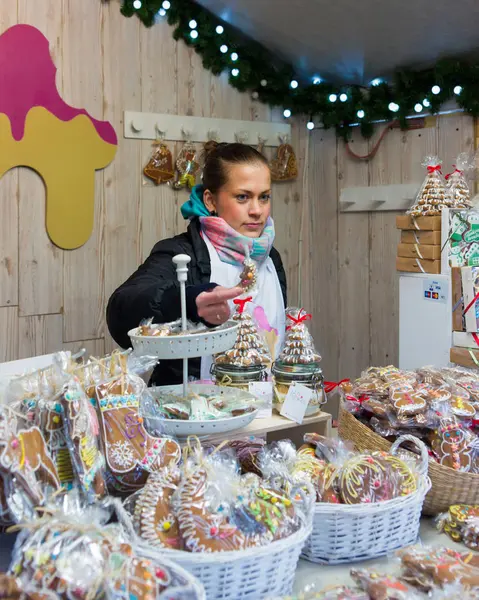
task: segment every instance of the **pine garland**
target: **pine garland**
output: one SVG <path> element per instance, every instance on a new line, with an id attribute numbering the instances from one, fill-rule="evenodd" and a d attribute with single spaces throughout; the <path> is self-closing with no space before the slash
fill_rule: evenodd
<path id="1" fill-rule="evenodd" d="M 295 74 L 293 67 L 276 56 L 260 44 L 245 36 L 198 4 L 190 0 L 172 0 L 168 10 L 163 9 L 164 0 L 122 0 L 121 13 L 129 18 L 136 14 L 148 28 L 154 25 L 161 11 L 174 29 L 173 37 L 177 40 L 182 39 L 188 46 L 192 46 L 202 58 L 203 66 L 217 76 L 228 69 L 230 84 L 241 92 L 250 91 L 256 99 L 271 106 L 280 106 L 291 111 L 292 115 L 304 114 L 327 128 L 334 127 L 339 135 L 347 140 L 351 133 L 351 125 L 359 123 L 362 135 L 367 138 L 372 136 L 374 122 L 398 120 L 402 129 L 408 129 L 408 116 L 419 115 L 426 110 L 434 114 L 439 113 L 442 104 L 454 98 L 461 109 L 474 117 L 479 116 L 479 65 L 469 61 L 456 59 L 442 59 L 432 68 L 421 70 L 397 70 L 389 83 L 381 82 L 367 87 L 359 86 L 338 86 L 325 81 L 319 83 L 305 82 Z M 217 26 L 224 28 L 222 34 L 217 33 Z M 292 80 L 298 82 L 296 89 L 291 86 Z M 233 52 L 238 55 L 237 61 L 232 59 Z M 191 21 L 196 21 L 196 27 L 190 27 Z M 228 47 L 226 52 L 221 51 L 222 46 Z M 191 35 L 193 30 L 197 32 L 196 38 Z"/>

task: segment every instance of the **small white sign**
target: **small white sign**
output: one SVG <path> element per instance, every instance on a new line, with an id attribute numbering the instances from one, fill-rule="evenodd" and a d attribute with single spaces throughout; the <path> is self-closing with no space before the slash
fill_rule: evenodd
<path id="1" fill-rule="evenodd" d="M 423 300 L 430 301 L 436 303 L 447 303 L 447 295 L 445 291 L 442 283 L 436 280 L 432 279 L 425 279 L 423 287 Z"/>
<path id="2" fill-rule="evenodd" d="M 293 383 L 290 387 L 288 392 L 280 414 L 285 417 L 299 424 L 303 423 L 304 416 L 308 406 L 314 394 L 314 390 L 298 383 Z"/>
<path id="3" fill-rule="evenodd" d="M 256 418 L 270 418 L 272 415 L 272 411 L 273 391 L 272 382 L 249 382 L 249 392 L 260 399 L 262 403 L 262 406 L 259 410 L 258 414 Z"/>

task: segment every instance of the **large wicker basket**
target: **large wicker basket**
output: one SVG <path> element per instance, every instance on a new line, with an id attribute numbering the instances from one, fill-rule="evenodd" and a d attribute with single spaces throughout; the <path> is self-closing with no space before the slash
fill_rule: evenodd
<path id="1" fill-rule="evenodd" d="M 428 471 L 432 486 L 426 497 L 423 509 L 423 514 L 434 515 L 447 510 L 451 505 L 460 503 L 469 504 L 479 504 L 479 475 L 461 472 L 452 469 L 430 460 Z M 379 450 L 388 451 L 392 444 L 367 427 L 341 406 L 339 416 L 339 435 L 342 439 L 352 441 L 359 451 L 369 450 Z"/>

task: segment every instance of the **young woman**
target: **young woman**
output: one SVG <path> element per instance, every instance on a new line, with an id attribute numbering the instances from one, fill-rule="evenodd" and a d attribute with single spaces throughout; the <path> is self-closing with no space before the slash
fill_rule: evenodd
<path id="1" fill-rule="evenodd" d="M 268 333 L 276 352 L 283 339 L 287 287 L 285 273 L 279 253 L 273 248 L 274 224 L 271 215 L 271 178 L 267 159 L 252 147 L 239 143 L 225 144 L 208 143 L 205 148 L 205 163 L 203 173 L 203 185 L 194 188 L 189 199 L 181 208 L 184 219 L 191 219 L 187 232 L 156 244 L 148 258 L 131 277 L 112 294 L 107 307 L 107 321 L 110 332 L 115 341 L 124 348 L 131 346 L 127 332 L 138 325 L 143 319 L 154 317 L 154 322 L 161 323 L 173 321 L 180 317 L 180 295 L 175 266 L 171 260 L 177 253 L 191 256 L 186 292 L 188 318 L 195 322 L 202 321 L 209 326 L 222 325 L 230 316 L 234 299 L 244 293 L 237 285 L 245 257 L 245 245 L 249 247 L 250 256 L 257 264 L 258 280 L 252 303 L 248 305 L 260 329 Z M 182 361 L 161 361 L 153 373 L 151 385 L 168 385 L 182 382 Z M 189 363 L 189 376 L 196 378 L 208 378 L 211 359 L 191 359 Z"/>

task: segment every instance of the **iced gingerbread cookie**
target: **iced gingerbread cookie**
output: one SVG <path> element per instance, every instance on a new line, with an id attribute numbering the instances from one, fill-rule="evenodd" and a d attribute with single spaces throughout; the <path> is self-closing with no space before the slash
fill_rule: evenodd
<path id="1" fill-rule="evenodd" d="M 91 493 L 96 497 L 103 497 L 106 493 L 106 483 L 103 476 L 103 469 L 105 465 L 105 459 L 99 448 L 99 424 L 97 415 L 92 405 L 79 386 L 75 387 L 64 391 L 61 398 L 65 425 L 71 445 L 71 453 L 73 457 L 73 466 L 80 482 L 86 492 Z"/>
<path id="2" fill-rule="evenodd" d="M 411 586 L 397 578 L 392 576 L 380 574 L 362 569 L 352 569 L 350 572 L 351 577 L 363 590 L 369 594 L 369 597 L 375 600 L 411 600 L 419 598 L 418 594 Z"/>
<path id="3" fill-rule="evenodd" d="M 120 379 L 106 384 L 100 384 L 96 389 L 97 402 L 105 447 L 106 462 L 113 479 L 118 479 L 125 491 L 139 489 L 144 484 L 145 478 L 138 477 L 138 469 L 148 472 L 157 471 L 171 464 L 177 464 L 181 456 L 180 444 L 169 438 L 154 438 L 145 429 L 142 418 L 139 414 L 139 398 L 138 391 L 128 382 L 122 384 Z"/>
<path id="4" fill-rule="evenodd" d="M 243 269 L 240 275 L 240 279 L 239 286 L 242 287 L 245 292 L 248 292 L 254 289 L 257 283 L 257 269 L 255 264 L 251 259 L 247 258 L 244 262 Z"/>
<path id="5" fill-rule="evenodd" d="M 473 445 L 477 439 L 475 435 L 458 422 L 456 418 L 444 418 L 440 420 L 439 428 L 432 433 L 431 446 L 433 451 L 441 464 L 459 471 L 469 472 L 473 463 L 472 455 Z"/>
<path id="6" fill-rule="evenodd" d="M 156 547 L 179 549 L 180 545 L 180 539 L 178 523 L 171 504 L 172 497 L 175 492 L 180 481 L 180 471 L 175 469 L 150 474 L 148 479 L 135 504 L 134 521 L 135 528 L 139 535 L 150 544 Z"/>
<path id="7" fill-rule="evenodd" d="M 476 413 L 476 408 L 470 401 L 464 400 L 461 396 L 453 395 L 450 401 L 450 405 L 451 411 L 455 416 L 465 418 L 473 418 Z"/>
<path id="8" fill-rule="evenodd" d="M 463 554 L 446 548 L 416 547 L 399 552 L 403 568 L 403 578 L 414 585 L 428 591 L 435 586 L 442 586 L 457 582 L 465 586 L 474 588 L 479 586 L 479 568 L 472 562 L 473 554 Z"/>
<path id="9" fill-rule="evenodd" d="M 246 536 L 235 525 L 231 524 L 222 512 L 215 512 L 211 510 L 205 497 L 205 493 L 208 485 L 208 476 L 205 468 L 199 467 L 184 477 L 179 494 L 179 506 L 176 512 L 181 536 L 185 549 L 191 552 L 214 552 L 240 550 L 246 548 Z"/>
<path id="10" fill-rule="evenodd" d="M 427 403 L 423 395 L 419 392 L 414 391 L 414 387 L 407 385 L 403 385 L 391 386 L 389 394 L 392 405 L 396 413 L 401 416 L 413 416 L 425 412 L 427 408 Z"/>
<path id="11" fill-rule="evenodd" d="M 396 456 L 385 452 L 377 452 L 372 455 L 384 463 L 391 468 L 391 477 L 396 484 L 397 488 L 396 496 L 403 496 L 414 492 L 417 488 L 417 483 L 416 478 L 410 467 L 402 460 Z"/>
<path id="12" fill-rule="evenodd" d="M 376 399 L 370 398 L 362 403 L 362 408 L 373 414 L 375 416 L 379 418 L 386 418 L 388 413 L 387 411 L 388 405 L 384 402 Z"/>
<path id="13" fill-rule="evenodd" d="M 16 431 L 17 425 L 16 417 L 10 415 L 8 409 L 1 409 L 0 414 L 0 466 L 5 472 L 9 473 L 17 479 L 27 495 L 35 505 L 42 505 L 45 500 L 45 486 L 49 486 L 54 490 L 58 490 L 60 486 L 60 480 L 54 463 L 42 433 L 37 426 Z"/>
<path id="14" fill-rule="evenodd" d="M 341 497 L 346 504 L 370 503 L 392 499 L 404 493 L 411 488 L 407 487 L 410 482 L 407 466 L 399 460 L 404 471 L 403 476 L 397 474 L 397 465 L 393 465 L 393 457 L 387 457 L 378 454 L 372 455 L 362 454 L 349 459 L 341 469 L 339 481 L 339 488 Z"/>

